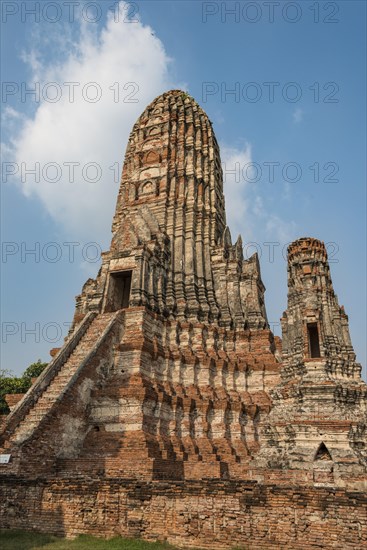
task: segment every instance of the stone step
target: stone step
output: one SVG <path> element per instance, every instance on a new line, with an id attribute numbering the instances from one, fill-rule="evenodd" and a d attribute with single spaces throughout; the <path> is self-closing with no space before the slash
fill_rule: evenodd
<path id="1" fill-rule="evenodd" d="M 57 392 L 52 392 L 54 393 L 49 392 L 45 392 L 37 402 L 37 404 L 46 404 L 54 401 L 59 395 L 59 393 Z"/>

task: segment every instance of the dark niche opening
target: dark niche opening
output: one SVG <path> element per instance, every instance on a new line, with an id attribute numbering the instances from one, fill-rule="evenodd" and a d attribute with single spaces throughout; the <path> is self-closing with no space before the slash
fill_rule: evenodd
<path id="1" fill-rule="evenodd" d="M 129 306 L 130 291 L 131 287 L 132 271 L 122 271 L 120 272 L 110 273 L 109 287 L 108 292 L 108 298 L 105 310 L 109 312 L 117 311 L 117 310 L 130 307 Z"/>
<path id="2" fill-rule="evenodd" d="M 328 461 L 332 460 L 331 454 L 330 453 L 324 443 L 322 442 L 319 447 L 316 453 L 314 461 L 315 460 L 328 460 Z"/>
<path id="3" fill-rule="evenodd" d="M 317 358 L 321 356 L 320 354 L 320 350 L 319 337 L 317 323 L 309 323 L 307 326 L 308 337 L 309 353 L 310 357 L 313 358 Z"/>

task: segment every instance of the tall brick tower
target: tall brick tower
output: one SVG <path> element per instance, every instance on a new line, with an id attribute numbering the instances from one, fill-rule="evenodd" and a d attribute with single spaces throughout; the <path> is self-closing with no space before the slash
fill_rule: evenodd
<path id="1" fill-rule="evenodd" d="M 173 90 L 157 98 L 147 107 L 134 126 L 128 142 L 112 230 L 113 234 L 110 250 L 103 254 L 102 265 L 96 279 L 89 279 L 77 299 L 73 325 L 66 343 L 29 393 L 8 417 L 3 440 L 13 459 L 8 471 L 46 472 L 46 467 L 69 475 L 76 470 L 88 472 L 104 471 L 108 475 L 147 479 L 245 476 L 249 460 L 259 447 L 257 434 L 260 415 L 268 413 L 270 406 L 268 390 L 278 382 L 279 362 L 275 356 L 275 342 L 267 321 L 259 263 L 256 255 L 244 261 L 241 238 L 233 246 L 225 217 L 221 162 L 211 122 L 195 100 L 180 90 Z M 47 447 L 39 443 L 47 438 Z"/>
<path id="2" fill-rule="evenodd" d="M 359 379 L 361 374 L 361 366 L 355 362 L 355 355 L 349 334 L 348 319 L 343 307 L 339 306 L 332 284 L 325 246 L 322 242 L 311 238 L 302 238 L 292 244 L 288 250 L 288 308 L 282 319 L 282 345 L 284 368 L 290 375 L 297 374 L 297 366 L 310 364 L 317 365 L 322 358 L 327 364 L 327 372 L 334 376 L 349 379 Z"/>
<path id="3" fill-rule="evenodd" d="M 325 244 L 314 238 L 300 238 L 288 247 L 288 307 L 282 318 L 282 357 L 281 382 L 271 394 L 274 406 L 271 412 L 263 435 L 269 446 L 262 449 L 261 457 L 267 455 L 267 464 L 274 463 L 291 470 L 293 475 L 302 483 L 327 483 L 344 486 L 348 477 L 352 478 L 351 485 L 365 485 L 365 468 L 367 464 L 366 431 L 367 392 L 366 385 L 361 378 L 361 365 L 357 363 L 349 334 L 348 319 L 343 307 L 339 305 L 333 288 Z"/>

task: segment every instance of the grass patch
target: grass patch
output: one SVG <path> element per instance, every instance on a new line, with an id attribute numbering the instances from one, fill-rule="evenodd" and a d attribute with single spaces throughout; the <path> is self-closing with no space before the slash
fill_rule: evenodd
<path id="1" fill-rule="evenodd" d="M 2 530 L 0 533 L 0 544 L 1 550 L 177 550 L 173 546 L 166 544 L 156 542 L 152 543 L 134 539 L 125 539 L 120 537 L 116 537 L 107 540 L 94 537 L 87 535 L 81 535 L 77 538 L 73 540 L 67 539 L 63 539 L 50 535 L 30 532 L 11 530 Z"/>
<path id="2" fill-rule="evenodd" d="M 1 550 L 30 550 L 36 548 L 44 548 L 44 546 L 59 540 L 57 537 L 51 535 L 15 530 L 0 530 L 0 546 Z"/>

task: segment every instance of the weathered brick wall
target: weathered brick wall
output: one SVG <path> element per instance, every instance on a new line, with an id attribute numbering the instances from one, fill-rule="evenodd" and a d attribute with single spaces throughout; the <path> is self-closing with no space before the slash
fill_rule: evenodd
<path id="1" fill-rule="evenodd" d="M 149 540 L 164 540 L 182 547 L 198 547 L 213 550 L 239 546 L 252 550 L 279 549 L 340 548 L 347 550 L 367 548 L 367 495 L 326 488 L 277 487 L 273 485 L 260 485 L 255 482 L 237 482 L 220 480 L 194 481 L 141 482 L 115 479 L 72 479 L 26 480 L 14 477 L 0 478 L 1 495 L 0 514 L 2 527 L 33 529 L 73 537 L 80 533 L 88 533 L 98 536 L 107 536 L 117 535 L 139 537 Z"/>

